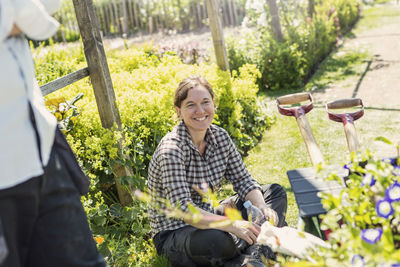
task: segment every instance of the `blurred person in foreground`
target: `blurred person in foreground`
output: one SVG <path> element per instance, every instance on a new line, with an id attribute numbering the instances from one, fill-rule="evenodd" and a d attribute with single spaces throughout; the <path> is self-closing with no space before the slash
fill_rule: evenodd
<path id="1" fill-rule="evenodd" d="M 43 40 L 49 38 L 56 32 L 59 25 L 51 16 L 60 6 L 60 0 L 0 0 L 0 115 L 1 119 L 0 132 L 0 168 L 2 173 L 0 177 L 0 266 L 16 267 L 23 266 L 57 267 L 64 266 L 106 266 L 105 260 L 99 254 L 88 224 L 85 212 L 80 201 L 80 195 L 88 192 L 89 181 L 82 171 L 64 136 L 58 128 L 56 120 L 50 112 L 46 109 L 40 89 L 35 78 L 34 66 L 29 46 L 25 36 L 33 40 Z"/>
<path id="2" fill-rule="evenodd" d="M 262 257 L 269 258 L 273 257 L 272 252 L 268 247 L 256 244 L 257 237 L 260 231 L 260 226 L 245 220 L 236 220 L 229 224 L 212 225 L 214 223 L 229 219 L 224 215 L 225 207 L 233 207 L 241 211 L 244 218 L 248 217 L 243 206 L 244 200 L 249 200 L 262 211 L 266 219 L 273 220 L 275 225 L 284 227 L 287 204 L 286 192 L 279 184 L 273 184 L 261 186 L 254 180 L 246 169 L 241 157 L 227 132 L 223 129 L 212 124 L 215 112 L 214 101 L 214 93 L 209 82 L 202 77 L 190 77 L 180 83 L 175 93 L 174 104 L 178 117 L 182 120 L 171 132 L 164 136 L 153 155 L 149 166 L 148 185 L 153 204 L 150 210 L 150 221 L 154 243 L 158 254 L 166 256 L 173 266 L 255 266 L 264 266 Z M 232 184 L 234 189 L 237 194 L 221 202 L 218 207 L 213 207 L 208 203 L 202 201 L 203 198 L 196 188 L 217 190 L 224 178 Z M 167 218 L 160 210 L 164 209 L 163 200 L 167 200 L 173 205 L 185 212 L 189 212 L 188 204 L 193 205 L 201 215 L 200 220 Z"/>

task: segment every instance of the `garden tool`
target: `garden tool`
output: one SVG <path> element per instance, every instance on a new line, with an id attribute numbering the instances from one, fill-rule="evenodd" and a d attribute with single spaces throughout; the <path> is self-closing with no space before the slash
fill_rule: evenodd
<path id="1" fill-rule="evenodd" d="M 344 186 L 335 181 L 325 181 L 319 178 L 316 172 L 315 168 L 300 168 L 287 171 L 287 175 L 293 191 L 299 211 L 299 223 L 304 225 L 300 227 L 305 231 L 314 235 L 322 239 L 326 239 L 326 233 L 320 229 L 320 220 L 318 216 L 326 212 L 322 205 L 320 196 L 317 194 L 320 192 L 329 192 L 337 195 Z M 307 113 L 313 109 L 313 99 L 310 93 L 298 93 L 279 97 L 277 100 L 278 111 L 282 114 L 288 116 L 295 116 L 313 165 L 315 166 L 320 163 L 323 163 L 323 156 L 319 148 L 313 135 L 312 130 L 305 115 Z M 300 106 L 299 102 L 309 101 L 310 103 Z M 344 174 L 338 174 L 340 177 Z M 296 106 L 293 104 L 299 104 Z"/>
<path id="2" fill-rule="evenodd" d="M 279 97 L 277 100 L 278 111 L 283 115 L 295 117 L 299 128 L 305 143 L 313 165 L 315 166 L 319 163 L 323 163 L 323 156 L 315 139 L 308 121 L 305 115 L 313 109 L 313 101 L 312 97 L 310 93 L 297 93 Z M 298 104 L 301 102 L 308 101 L 309 99 L 310 103 L 300 106 L 290 106 L 288 105 Z"/>
<path id="3" fill-rule="evenodd" d="M 334 121 L 343 123 L 348 146 L 350 152 L 357 151 L 359 146 L 356 130 L 354 125 L 354 121 L 362 117 L 364 113 L 364 108 L 362 100 L 359 98 L 348 98 L 346 99 L 341 99 L 330 102 L 326 104 L 326 110 L 328 114 L 329 119 Z M 332 113 L 331 110 L 334 109 L 345 109 L 354 107 L 358 107 L 359 105 L 360 109 L 354 112 L 336 113 Z"/>

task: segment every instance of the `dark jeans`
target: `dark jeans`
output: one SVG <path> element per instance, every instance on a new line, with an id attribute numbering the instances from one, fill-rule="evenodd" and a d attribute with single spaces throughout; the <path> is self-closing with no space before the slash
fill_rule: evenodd
<path id="1" fill-rule="evenodd" d="M 240 254 L 243 249 L 238 249 L 238 238 L 226 232 L 220 230 L 210 229 L 203 230 L 190 226 L 186 226 L 179 229 L 170 231 L 163 231 L 157 234 L 153 240 L 159 255 L 164 255 L 168 258 L 172 265 L 176 267 L 219 266 L 241 266 L 243 258 Z M 286 225 L 285 218 L 287 206 L 287 200 L 286 193 L 280 185 L 276 184 L 262 186 L 262 191 L 266 204 L 278 213 L 279 221 L 278 226 L 282 226 Z M 241 211 L 244 218 L 247 219 L 247 213 L 243 206 L 243 201 L 236 195 L 223 200 L 220 205 L 216 210 L 217 213 L 222 214 L 224 204 L 233 203 L 237 209 Z"/>
<path id="2" fill-rule="evenodd" d="M 57 151 L 57 146 L 53 146 L 49 162 L 43 175 L 31 179 L 23 183 L 8 189 L 0 190 L 0 216 L 8 252 L 6 259 L 0 266 L 10 266 L 14 267 L 25 266 L 51 267 L 96 266 L 108 266 L 99 254 L 86 218 L 86 214 L 81 203 L 78 191 Z"/>

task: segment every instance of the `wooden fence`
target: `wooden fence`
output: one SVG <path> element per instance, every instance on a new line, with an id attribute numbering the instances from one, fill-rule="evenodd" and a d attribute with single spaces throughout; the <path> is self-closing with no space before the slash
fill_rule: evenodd
<path id="1" fill-rule="evenodd" d="M 93 4 L 95 12 L 99 20 L 101 33 L 105 36 L 126 36 L 138 33 L 151 34 L 160 31 L 164 33 L 173 32 L 184 32 L 197 30 L 208 26 L 208 18 L 206 6 L 206 0 L 191 0 L 187 1 L 179 0 L 94 0 Z M 55 37 L 56 41 L 73 41 L 79 38 L 79 28 L 75 18 L 75 14 L 73 5 L 71 1 L 63 1 L 62 10 L 56 14 L 56 18 L 62 25 L 58 33 Z M 245 8 L 241 0 L 216 0 L 217 4 L 222 26 L 233 26 L 240 25 L 245 15 Z"/>

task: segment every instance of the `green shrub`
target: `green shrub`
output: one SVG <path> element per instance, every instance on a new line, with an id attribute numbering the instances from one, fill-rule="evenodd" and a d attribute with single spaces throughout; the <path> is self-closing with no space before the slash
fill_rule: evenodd
<path id="1" fill-rule="evenodd" d="M 124 144 L 125 150 L 120 152 L 117 145 L 122 135 L 117 131 L 102 128 L 92 87 L 88 79 L 84 79 L 49 95 L 47 99 L 62 97 L 68 102 L 81 92 L 85 96 L 76 103 L 80 115 L 74 119 L 74 126 L 67 134 L 67 139 L 77 156 L 84 170 L 92 180 L 90 193 L 82 199 L 95 237 L 102 242 L 98 247 L 111 266 L 144 266 L 153 264 L 153 260 L 157 262 L 165 262 L 162 258 L 154 257 L 156 253 L 149 240 L 149 225 L 145 204 L 136 201 L 127 207 L 120 206 L 114 183 L 113 165 L 117 163 L 133 168 L 133 176 L 122 178 L 120 183 L 146 191 L 147 167 L 154 151 L 160 140 L 177 122 L 173 102 L 173 94 L 180 81 L 188 76 L 202 75 L 212 84 L 217 96 L 215 100 L 217 109 L 214 123 L 223 127 L 230 133 L 242 154 L 255 145 L 265 129 L 269 126 L 272 120 L 266 113 L 256 95 L 258 91 L 256 80 L 261 74 L 254 65 L 243 65 L 240 69 L 240 74 L 234 73 L 231 78 L 229 73 L 219 70 L 215 64 L 186 65 L 181 62 L 180 58 L 167 54 L 160 58 L 153 54 L 152 48 L 107 52 L 108 60 L 116 96 L 117 105 L 120 113 L 125 140 Z M 49 76 L 54 77 L 76 70 L 81 65 L 79 59 L 70 58 L 70 54 L 81 55 L 81 47 L 67 53 L 63 50 L 35 54 L 38 72 L 46 72 Z M 47 63 L 53 60 L 59 61 L 62 70 L 48 68 Z M 41 83 L 48 80 L 41 78 Z M 128 160 L 123 156 L 130 156 Z"/>
<path id="2" fill-rule="evenodd" d="M 240 66 L 246 63 L 255 64 L 262 74 L 258 80 L 261 90 L 266 90 L 295 89 L 303 86 L 306 81 L 313 73 L 317 65 L 334 49 L 338 37 L 349 30 L 359 16 L 359 1 L 331 0 L 329 1 L 323 1 L 316 6 L 316 12 L 312 18 L 307 17 L 303 17 L 301 21 L 293 15 L 284 14 L 283 24 L 284 42 L 278 42 L 271 34 L 271 28 L 267 25 L 259 24 L 255 24 L 256 17 L 248 20 L 253 28 L 245 28 L 241 33 L 241 40 L 237 42 L 237 37 L 232 37 L 227 39 L 227 50 L 229 62 L 232 70 L 238 70 Z M 258 16 L 268 16 L 260 12 L 249 12 Z"/>

